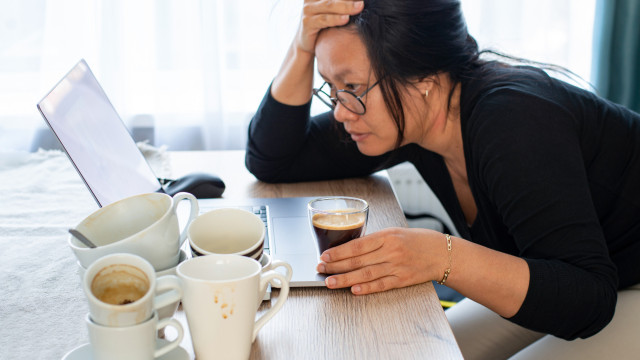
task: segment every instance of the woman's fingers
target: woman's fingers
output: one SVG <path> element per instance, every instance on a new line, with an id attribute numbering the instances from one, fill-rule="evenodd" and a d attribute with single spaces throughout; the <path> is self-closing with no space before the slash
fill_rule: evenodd
<path id="1" fill-rule="evenodd" d="M 346 243 L 329 249 L 322 253 L 320 257 L 320 260 L 326 263 L 330 262 L 334 262 L 366 254 L 381 248 L 384 243 L 384 231 L 381 231 L 352 240 Z"/>
<path id="2" fill-rule="evenodd" d="M 387 286 L 392 277 L 390 264 L 384 263 L 381 264 L 369 265 L 350 272 L 330 276 L 324 281 L 328 288 L 338 288 L 351 287 L 355 285 L 361 285 L 367 283 L 375 282 L 383 278 L 390 278 L 386 280 Z"/>
<path id="3" fill-rule="evenodd" d="M 311 31 L 318 33 L 317 32 L 324 28 L 339 26 L 345 25 L 349 19 L 349 15 L 335 14 L 328 14 L 324 13 L 322 14 L 317 14 L 307 17 L 303 18 L 303 27 L 307 28 Z"/>
<path id="4" fill-rule="evenodd" d="M 364 1 L 344 0 L 314 0 L 312 1 L 306 1 L 303 7 L 303 15 L 312 15 L 324 13 L 325 14 L 350 15 L 354 15 L 358 13 L 363 9 Z"/>
<path id="5" fill-rule="evenodd" d="M 302 19 L 298 34 L 298 47 L 305 51 L 312 53 L 314 52 L 315 44 L 319 31 L 325 28 L 345 25 L 348 21 L 350 15 L 354 15 L 362 11 L 364 5 L 364 1 L 342 0 L 321 0 L 317 1 L 306 1 L 303 7 Z"/>
<path id="6" fill-rule="evenodd" d="M 349 257 L 344 259 L 330 262 L 320 262 L 317 267 L 317 271 L 320 273 L 331 274 L 335 274 L 344 273 L 362 268 L 366 265 L 370 265 L 382 262 L 381 261 L 376 253 L 369 253 L 362 255 Z"/>
<path id="7" fill-rule="evenodd" d="M 351 287 L 352 293 L 356 295 L 364 295 L 379 292 L 381 292 L 396 288 L 403 286 L 397 282 L 397 278 L 390 276 L 380 278 L 370 282 L 358 284 Z"/>

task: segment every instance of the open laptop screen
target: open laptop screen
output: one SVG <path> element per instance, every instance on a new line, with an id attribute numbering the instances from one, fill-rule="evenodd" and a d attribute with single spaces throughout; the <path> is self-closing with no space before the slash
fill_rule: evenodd
<path id="1" fill-rule="evenodd" d="M 101 207 L 126 197 L 143 193 L 161 191 L 161 185 L 130 135 L 127 129 L 88 66 L 83 59 L 38 103 L 38 109 L 56 136 L 85 183 Z"/>

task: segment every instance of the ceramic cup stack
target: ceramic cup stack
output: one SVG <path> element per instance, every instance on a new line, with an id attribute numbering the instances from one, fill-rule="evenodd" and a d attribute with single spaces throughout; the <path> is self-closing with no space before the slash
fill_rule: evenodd
<path id="1" fill-rule="evenodd" d="M 90 313 L 85 318 L 89 331 L 91 352 L 94 359 L 153 359 L 183 348 L 178 348 L 183 336 L 183 329 L 177 321 L 171 318 L 181 299 L 187 319 L 196 357 L 200 360 L 216 358 L 235 359 L 246 359 L 258 332 L 282 307 L 288 296 L 292 268 L 288 263 L 270 257 L 263 249 L 265 238 L 265 225 L 259 217 L 247 211 L 236 209 L 218 209 L 198 216 L 197 200 L 191 194 L 179 193 L 172 198 L 164 194 L 144 194 L 124 199 L 100 209 L 81 222 L 76 228 L 96 244 L 97 248 L 88 248 L 75 238 L 69 238 L 69 244 L 78 259 L 78 269 L 89 304 Z M 178 202 L 184 199 L 191 201 L 191 213 L 184 230 L 180 234 L 176 210 Z M 280 291 L 269 309 L 262 311 L 255 320 L 268 286 L 279 287 Z M 169 326 L 176 329 L 178 337 L 170 341 L 159 341 L 158 336 Z M 193 258 L 179 248 L 188 236 Z M 282 268 L 285 273 L 276 272 L 276 268 Z"/>
<path id="2" fill-rule="evenodd" d="M 149 262 L 137 255 L 121 253 L 106 255 L 92 263 L 87 269 L 83 278 L 83 288 L 89 304 L 89 313 L 85 319 L 88 328 L 93 359 L 100 360 L 106 359 L 135 360 L 157 358 L 177 348 L 182 340 L 184 334 L 182 326 L 177 320 L 169 318 L 159 319 L 157 309 L 179 301 L 183 293 L 179 279 L 173 275 L 168 275 L 157 278 L 155 270 Z M 157 331 L 168 326 L 174 327 L 178 335 L 176 339 L 158 345 Z"/>
<path id="3" fill-rule="evenodd" d="M 75 228 L 98 246 L 90 249 L 73 236 L 69 236 L 68 243 L 77 259 L 78 273 L 81 278 L 93 262 L 107 255 L 118 253 L 127 253 L 137 255 L 147 260 L 153 267 L 156 272 L 156 276 L 169 275 L 175 275 L 175 270 L 178 264 L 187 259 L 187 253 L 180 249 L 187 237 L 187 230 L 190 223 L 197 217 L 199 210 L 197 200 L 194 196 L 188 193 L 178 193 L 172 197 L 166 194 L 158 193 L 147 193 L 126 198 L 108 205 L 96 211 L 80 222 Z M 180 232 L 177 210 L 178 204 L 183 200 L 188 200 L 190 205 L 189 216 L 184 225 L 184 230 Z M 179 304 L 177 301 L 157 310 L 160 319 L 172 317 Z"/>

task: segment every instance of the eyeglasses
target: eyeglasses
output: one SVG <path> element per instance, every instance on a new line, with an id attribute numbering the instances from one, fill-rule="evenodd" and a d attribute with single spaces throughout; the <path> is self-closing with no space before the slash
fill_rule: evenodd
<path id="1" fill-rule="evenodd" d="M 367 89 L 359 96 L 348 90 L 342 89 L 336 91 L 336 97 L 331 97 L 331 95 L 322 90 L 329 83 L 325 82 L 319 89 L 314 88 L 312 93 L 316 96 L 325 104 L 334 110 L 338 102 L 348 110 L 358 115 L 364 115 L 366 111 L 366 107 L 362 100 L 365 95 L 379 83 L 378 79 L 372 86 Z M 332 93 L 333 89 L 330 89 L 330 93 Z"/>

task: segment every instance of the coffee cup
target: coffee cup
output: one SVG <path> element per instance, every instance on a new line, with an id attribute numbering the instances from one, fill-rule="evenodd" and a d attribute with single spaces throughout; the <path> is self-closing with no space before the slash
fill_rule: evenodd
<path id="1" fill-rule="evenodd" d="M 212 254 L 234 254 L 246 256 L 258 260 L 262 257 L 263 252 L 266 229 L 263 221 L 256 215 L 246 210 L 233 208 L 222 208 L 209 211 L 200 215 L 189 225 L 188 231 L 189 243 L 193 257 Z"/>
<path id="2" fill-rule="evenodd" d="M 157 312 L 160 319 L 168 318 L 173 316 L 180 302 L 178 298 L 177 300 L 163 307 L 157 309 Z M 176 275 L 176 271 L 177 265 L 176 266 L 160 271 L 156 271 L 156 279 L 163 276 L 168 275 Z M 77 271 L 79 276 L 82 282 L 86 269 L 77 261 Z M 184 250 L 180 250 L 179 264 L 187 259 L 187 254 Z M 159 293 L 159 296 L 162 293 L 171 291 L 171 289 L 167 290 Z"/>
<path id="3" fill-rule="evenodd" d="M 156 270 L 163 270 L 176 266 L 179 260 L 179 249 L 186 238 L 188 225 L 198 214 L 199 210 L 197 200 L 193 195 L 186 193 L 178 193 L 172 197 L 162 193 L 147 193 L 126 198 L 108 205 L 96 211 L 83 220 L 76 226 L 77 230 L 98 246 L 90 249 L 73 236 L 69 237 L 68 243 L 81 265 L 85 268 L 98 259 L 106 255 L 114 253 L 129 253 L 138 255 L 148 260 Z M 182 199 L 190 200 L 190 214 L 182 232 L 180 230 L 176 208 Z"/>
<path id="4" fill-rule="evenodd" d="M 110 360 L 114 359 L 123 360 L 133 360 L 154 359 L 166 354 L 170 351 L 178 347 L 184 336 L 184 331 L 180 323 L 174 319 L 159 319 L 156 312 L 150 318 L 139 324 L 121 327 L 114 327 L 106 326 L 96 323 L 89 314 L 85 319 L 88 328 L 90 341 L 94 360 Z M 177 332 L 177 338 L 158 347 L 156 333 L 168 326 L 174 327 Z"/>
<path id="5" fill-rule="evenodd" d="M 264 252 L 260 260 L 260 263 L 262 267 L 262 272 L 264 273 L 270 270 L 274 270 L 280 267 L 284 267 L 284 275 L 288 284 L 292 277 L 293 271 L 291 265 L 284 261 L 277 259 L 272 260 L 271 256 Z M 260 306 L 262 302 L 265 298 L 267 287 L 263 288 L 265 289 L 261 289 L 258 300 L 258 306 Z M 273 279 L 272 286 L 279 288 L 281 285 L 278 279 Z M 283 272 L 277 271 L 281 273 Z"/>
<path id="6" fill-rule="evenodd" d="M 177 275 L 181 281 L 183 289 L 183 307 L 188 323 L 196 358 L 202 360 L 223 358 L 228 359 L 249 359 L 251 345 L 260 329 L 280 310 L 287 298 L 289 291 L 289 285 L 285 276 L 273 270 L 263 272 L 260 263 L 248 257 L 237 255 L 221 255 L 214 254 L 190 259 L 177 266 Z M 270 283 L 275 286 L 274 280 L 279 280 L 281 288 L 276 302 L 255 321 L 257 309 L 255 300 L 260 292 Z"/>
<path id="7" fill-rule="evenodd" d="M 130 326 L 147 321 L 153 315 L 154 311 L 176 303 L 183 297 L 179 279 L 172 275 L 167 275 L 157 278 L 154 270 L 150 263 L 139 256 L 131 254 L 111 254 L 97 260 L 86 270 L 83 280 L 83 289 L 88 300 L 91 319 L 99 325 L 118 327 Z"/>
<path id="8" fill-rule="evenodd" d="M 308 217 L 311 229 L 317 244 L 318 256 L 331 247 L 337 246 L 359 237 L 365 234 L 368 217 L 369 205 L 365 200 L 351 197 L 326 197 L 313 200 L 308 203 Z"/>

